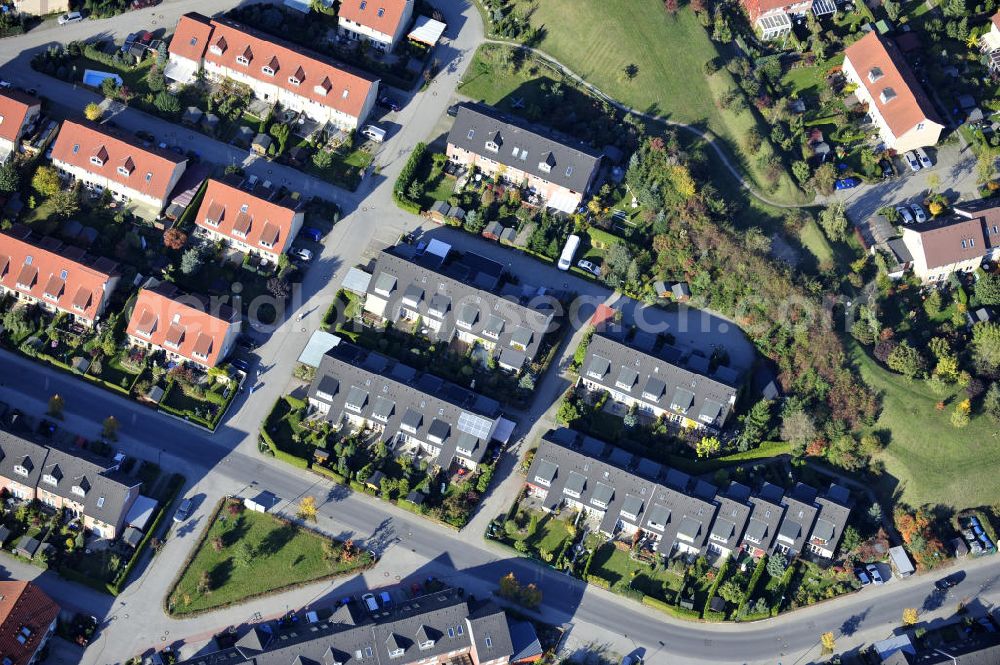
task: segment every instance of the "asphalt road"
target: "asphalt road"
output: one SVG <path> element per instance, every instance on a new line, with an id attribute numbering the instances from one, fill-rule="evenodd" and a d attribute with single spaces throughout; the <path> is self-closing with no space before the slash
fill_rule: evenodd
<path id="1" fill-rule="evenodd" d="M 96 436 L 103 418 L 113 413 L 122 423 L 121 447 L 131 454 L 159 461 L 165 468 L 182 470 L 192 483 L 188 493 L 199 498 L 198 510 L 188 523 L 174 530 L 163 551 L 119 599 L 89 597 L 73 584 L 46 576 L 45 587 L 70 607 L 81 606 L 109 620 L 100 640 L 83 655 L 82 663 L 120 662 L 150 646 L 243 621 L 257 603 L 187 621 L 168 620 L 160 608 L 161 598 L 203 524 L 204 516 L 218 497 L 269 488 L 292 506 L 306 493 L 318 497 L 321 508 L 320 527 L 330 533 L 357 538 L 384 552 L 382 561 L 372 574 L 319 590 L 319 597 L 284 596 L 265 602 L 273 609 L 287 601 L 294 607 L 338 597 L 347 590 L 432 574 L 481 594 L 489 593 L 501 576 L 513 570 L 522 581 L 534 581 L 544 592 L 543 619 L 568 626 L 576 644 L 592 639 L 623 653 L 641 646 L 651 663 L 807 662 L 818 655 L 818 634 L 834 629 L 841 651 L 884 636 L 898 623 L 902 606 L 924 607 L 931 588 L 931 577 L 887 585 L 755 625 L 701 625 L 677 621 L 523 559 L 483 541 L 479 532 L 457 533 L 380 502 L 347 492 L 256 453 L 256 433 L 261 417 L 287 388 L 289 370 L 336 290 L 345 269 L 425 221 L 400 211 L 391 201 L 391 185 L 415 142 L 432 139 L 471 53 L 483 37 L 478 11 L 460 0 L 438 3 L 448 18 L 449 32 L 437 55 L 444 69 L 426 91 L 414 95 L 393 121 L 398 125 L 375 159 L 380 172 L 350 194 L 296 173 L 285 174 L 266 162 L 247 163 L 250 172 L 291 180 L 293 188 L 336 200 L 347 213 L 327 239 L 277 330 L 265 330 L 252 393 L 241 395 L 226 422 L 211 437 L 181 422 L 9 353 L 0 353 L 0 399 L 40 414 L 53 392 L 66 396 L 66 429 Z M 180 14 L 195 9 L 207 14 L 232 5 L 231 0 L 172 0 L 158 7 L 104 21 L 60 27 L 47 25 L 18 38 L 0 40 L 0 76 L 21 85 L 37 88 L 63 106 L 80 109 L 93 95 L 44 77 L 28 67 L 28 53 L 58 40 L 80 39 L 100 33 L 122 35 L 141 26 L 172 26 Z M 548 269 L 529 258 L 447 229 L 429 230 L 463 248 L 476 248 L 509 263 L 525 282 L 571 288 L 602 302 L 610 292 L 597 284 Z M 726 345 L 739 362 L 746 344 L 736 327 L 715 316 L 663 314 L 669 329 L 681 338 Z M 952 612 L 956 592 L 991 602 L 998 563 L 983 560 L 970 566 L 968 579 L 943 604 L 926 603 L 928 619 Z M 181 130 L 131 109 L 116 116 L 119 125 L 189 140 Z M 227 164 L 240 157 L 231 147 L 197 136 L 198 149 L 206 160 Z M 634 317 L 647 310 L 625 302 Z"/>

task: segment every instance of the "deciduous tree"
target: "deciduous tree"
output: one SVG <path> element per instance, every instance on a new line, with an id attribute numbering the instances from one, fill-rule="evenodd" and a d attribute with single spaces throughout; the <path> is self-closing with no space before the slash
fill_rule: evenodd
<path id="1" fill-rule="evenodd" d="M 43 165 L 38 167 L 32 179 L 32 187 L 41 195 L 47 197 L 52 197 L 62 189 L 62 185 L 59 178 L 58 173 L 53 166 Z"/>
<path id="2" fill-rule="evenodd" d="M 902 615 L 902 621 L 905 626 L 911 626 L 916 624 L 919 620 L 918 611 L 916 608 L 904 608 Z"/>

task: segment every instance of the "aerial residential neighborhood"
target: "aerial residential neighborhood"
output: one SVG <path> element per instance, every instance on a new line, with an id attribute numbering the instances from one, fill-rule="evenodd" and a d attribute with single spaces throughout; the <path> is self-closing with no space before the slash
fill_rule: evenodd
<path id="1" fill-rule="evenodd" d="M 994 3 L 669 0 L 253 0 L 10 1 L 0 11 L 0 649 L 3 665 L 353 663 L 682 665 L 710 663 L 927 664 L 1000 662 L 997 565 L 1000 380 L 1000 16 Z"/>

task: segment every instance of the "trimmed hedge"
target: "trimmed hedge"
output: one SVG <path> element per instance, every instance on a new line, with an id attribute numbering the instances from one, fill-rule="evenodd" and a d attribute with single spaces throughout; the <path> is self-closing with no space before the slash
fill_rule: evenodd
<path id="1" fill-rule="evenodd" d="M 700 618 L 700 613 L 696 610 L 684 608 L 672 605 L 655 597 L 645 595 L 642 599 L 642 604 L 664 612 L 678 618 L 687 619 L 696 619 Z"/>
<path id="2" fill-rule="evenodd" d="M 610 590 L 610 583 L 605 579 L 593 574 L 587 574 L 586 579 L 587 583 L 597 586 L 606 590 Z"/>
<path id="3" fill-rule="evenodd" d="M 766 567 L 767 555 L 765 554 L 759 559 L 750 579 L 744 594 L 743 598 L 739 604 L 736 611 L 737 618 L 745 609 L 752 597 Z"/>
<path id="4" fill-rule="evenodd" d="M 712 622 L 724 621 L 726 618 L 726 612 L 720 612 L 709 610 L 705 610 L 703 618 L 707 621 L 714 621 Z"/>
<path id="5" fill-rule="evenodd" d="M 415 214 L 420 214 L 421 210 L 419 203 L 411 200 L 406 193 L 415 177 L 421 161 L 428 146 L 422 142 L 415 145 L 406 163 L 400 172 L 393 189 L 393 198 L 399 208 Z"/>
<path id="6" fill-rule="evenodd" d="M 718 588 L 727 573 L 729 565 L 729 558 L 727 557 L 723 562 L 719 569 L 717 574 L 709 590 L 703 611 L 703 614 L 707 620 L 710 614 L 718 614 L 710 611 L 710 605 L 712 600 L 715 596 Z"/>
<path id="7" fill-rule="evenodd" d="M 59 575 L 65 579 L 88 587 L 102 593 L 110 593 L 117 595 L 111 592 L 110 583 L 106 583 L 63 565 L 59 567 L 57 571 Z"/>
<path id="8" fill-rule="evenodd" d="M 314 472 L 328 478 L 339 484 L 347 484 L 347 479 L 339 473 L 325 467 L 316 465 L 309 468 Z"/>

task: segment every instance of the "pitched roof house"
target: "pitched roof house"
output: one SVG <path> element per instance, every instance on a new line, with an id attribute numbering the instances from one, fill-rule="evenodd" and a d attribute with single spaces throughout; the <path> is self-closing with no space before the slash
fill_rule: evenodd
<path id="1" fill-rule="evenodd" d="M 379 50 L 387 52 L 392 50 L 411 21 L 414 5 L 413 0 L 343 0 L 338 11 L 338 24 L 340 33 L 350 39 L 367 41 Z"/>
<path id="2" fill-rule="evenodd" d="M 228 19 L 211 19 L 194 12 L 181 16 L 169 47 L 170 64 L 165 71 L 166 77 L 183 82 L 190 81 L 200 68 L 211 78 L 227 78 L 249 85 L 257 97 L 265 101 L 281 103 L 283 107 L 304 113 L 314 120 L 331 123 L 342 129 L 358 129 L 370 111 L 377 97 L 378 81 L 301 47 L 251 29 Z"/>
<path id="3" fill-rule="evenodd" d="M 38 116 L 40 112 L 40 102 L 37 98 L 13 89 L 0 90 L 0 162 L 5 161 L 11 154 L 16 153 L 24 131 Z"/>
<path id="4" fill-rule="evenodd" d="M 28 240 L 30 234 L 22 230 L 0 234 L 0 292 L 13 294 L 17 299 L 32 301 L 49 311 L 60 311 L 70 314 L 79 324 L 92 325 L 103 311 L 108 299 L 119 279 L 116 263 L 108 259 L 90 257 L 77 247 L 63 246 L 62 242 L 52 237 L 43 238 L 37 244 Z"/>
<path id="5" fill-rule="evenodd" d="M 474 471 L 493 439 L 503 441 L 510 434 L 509 421 L 503 420 L 498 402 L 431 375 L 419 373 L 410 367 L 345 341 L 341 341 L 324 355 L 308 392 L 309 403 L 336 426 L 346 421 L 378 431 L 380 437 L 392 447 L 423 456 L 446 469 L 454 462 Z"/>
<path id="6" fill-rule="evenodd" d="M 127 327 L 127 333 L 131 344 L 147 348 L 163 349 L 169 358 L 187 361 L 206 368 L 214 367 L 228 355 L 240 332 L 240 317 L 238 312 L 228 305 L 211 302 L 201 297 L 181 293 L 174 285 L 165 282 L 140 290 Z"/>
<path id="7" fill-rule="evenodd" d="M 798 16 L 806 14 L 813 6 L 813 0 L 742 0 L 742 5 L 746 12 L 752 25 L 760 32 L 762 39 L 766 40 L 777 39 L 789 33 L 791 29 L 791 23 L 790 16 Z"/>
<path id="8" fill-rule="evenodd" d="M 287 251 L 301 228 L 304 220 L 304 211 L 299 208 L 298 202 L 288 198 L 276 201 L 254 191 L 249 191 L 217 179 L 209 179 L 205 193 L 195 219 L 197 225 L 209 232 L 212 237 L 223 240 L 245 252 L 262 255 L 276 262 L 279 256 Z"/>
<path id="9" fill-rule="evenodd" d="M 551 310 L 522 302 L 515 294 L 501 294 L 502 265 L 477 254 L 451 252 L 439 241 L 430 251 L 418 252 L 410 245 L 402 245 L 383 250 L 377 258 L 365 297 L 365 311 L 375 317 L 391 322 L 420 319 L 436 339 L 446 343 L 456 337 L 466 344 L 478 344 L 491 352 L 502 368 L 517 372 L 536 357 L 544 336 L 551 328 L 554 316 Z"/>
<path id="10" fill-rule="evenodd" d="M 551 130 L 529 124 L 522 120 L 508 117 L 491 107 L 479 104 L 467 103 L 460 105 L 448 138 L 447 153 L 450 161 L 469 166 L 474 165 L 488 175 L 501 174 L 508 181 L 534 190 L 549 207 L 569 213 L 575 211 L 595 181 L 602 155 L 580 142 L 557 138 Z"/>
<path id="11" fill-rule="evenodd" d="M 52 148 L 52 162 L 60 170 L 89 185 L 110 190 L 117 197 L 147 204 L 158 214 L 165 207 L 187 164 L 187 159 L 171 151 L 143 147 L 136 137 L 85 121 L 65 120 Z"/>
<path id="12" fill-rule="evenodd" d="M 589 389 L 607 391 L 614 400 L 630 406 L 634 405 L 642 412 L 655 417 L 663 416 L 669 420 L 690 427 L 718 430 L 724 425 L 735 404 L 738 390 L 727 368 L 722 368 L 709 376 L 700 356 L 692 356 L 685 365 L 681 363 L 679 350 L 665 345 L 657 354 L 628 346 L 610 333 L 599 331 L 591 338 L 580 373 L 580 382 Z"/>
<path id="13" fill-rule="evenodd" d="M 901 152 L 936 144 L 944 126 L 926 94 L 896 45 L 873 30 L 845 49 L 843 72 L 846 78 L 857 87 L 855 93 L 860 100 L 867 104 L 869 115 L 878 128 L 880 137 L 887 148 Z"/>
<path id="14" fill-rule="evenodd" d="M 54 446 L 44 446 L 8 432 L 0 431 L 0 486 L 23 500 L 36 499 L 55 509 L 65 508 L 83 519 L 83 526 L 99 537 L 113 539 L 121 533 L 126 515 L 139 496 L 140 484 L 133 479 L 118 473 L 117 464 L 102 459 L 86 457 L 81 451 L 66 451 Z"/>
<path id="15" fill-rule="evenodd" d="M 0 582 L 0 659 L 7 665 L 29 665 L 36 661 L 38 654 L 44 647 L 55 630 L 60 607 L 33 582 L 12 580 Z"/>
<path id="16" fill-rule="evenodd" d="M 180 665 L 198 665 L 202 663 L 227 663 L 231 665 L 303 665 L 309 663 L 323 663 L 327 665 L 363 665 L 367 663 L 397 663 L 401 665 L 432 662 L 467 663 L 471 665 L 499 665 L 509 663 L 515 652 L 508 618 L 502 609 L 490 601 L 475 600 L 456 589 L 445 590 L 402 601 L 393 608 L 373 617 L 353 602 L 339 608 L 325 621 L 311 625 L 310 629 L 272 630 L 254 626 L 231 647 L 219 652 L 198 655 Z"/>
<path id="17" fill-rule="evenodd" d="M 807 538 L 812 531 L 818 510 L 815 489 L 802 483 L 797 483 L 789 493 L 784 496 L 783 503 L 786 509 L 784 516 L 778 528 L 777 537 L 775 544 L 776 550 L 790 556 L 794 556 L 802 552 Z"/>
<path id="18" fill-rule="evenodd" d="M 752 508 L 750 517 L 743 538 L 743 544 L 755 558 L 771 551 L 780 524 L 784 514 L 785 507 L 782 503 L 784 491 L 779 487 L 769 483 L 764 483 L 759 493 L 749 498 L 749 502 Z"/>
<path id="19" fill-rule="evenodd" d="M 903 226 L 902 240 L 912 257 L 912 267 L 914 274 L 926 283 L 944 280 L 953 272 L 971 272 L 980 266 L 984 256 L 990 256 L 993 247 L 999 246 L 1000 234 L 994 234 L 984 215 L 957 214 L 943 219 L 937 219 L 921 224 Z"/>
<path id="20" fill-rule="evenodd" d="M 819 513 L 807 543 L 809 551 L 825 558 L 833 558 L 835 549 L 841 538 L 847 523 L 850 512 L 850 500 L 849 491 L 833 483 L 825 495 L 818 497 L 815 502 L 819 507 Z"/>

